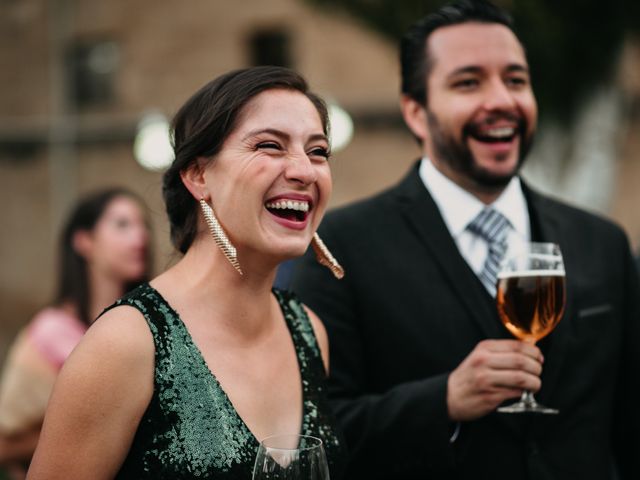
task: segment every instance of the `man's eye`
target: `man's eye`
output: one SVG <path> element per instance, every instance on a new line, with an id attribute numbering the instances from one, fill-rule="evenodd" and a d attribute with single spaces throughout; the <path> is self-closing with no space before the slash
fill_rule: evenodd
<path id="1" fill-rule="evenodd" d="M 457 81 L 453 83 L 454 88 L 465 89 L 473 88 L 474 87 L 478 85 L 478 81 L 475 79 L 463 79 Z"/>
<path id="2" fill-rule="evenodd" d="M 527 85 L 529 81 L 525 78 L 521 77 L 509 77 L 511 78 L 507 78 L 506 83 L 510 85 L 516 86 L 520 86 Z"/>

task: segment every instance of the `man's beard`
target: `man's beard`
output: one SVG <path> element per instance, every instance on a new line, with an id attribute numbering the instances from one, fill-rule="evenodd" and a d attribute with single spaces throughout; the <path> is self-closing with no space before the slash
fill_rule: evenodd
<path id="1" fill-rule="evenodd" d="M 516 133 L 520 140 L 517 165 L 512 172 L 503 175 L 495 174 L 479 165 L 469 147 L 467 142 L 468 136 L 474 136 L 480 125 L 474 122 L 469 122 L 463 127 L 462 138 L 459 142 L 455 137 L 442 129 L 440 123 L 434 113 L 427 108 L 426 111 L 429 130 L 435 153 L 440 159 L 448 164 L 451 169 L 471 180 L 478 186 L 489 191 L 504 188 L 519 171 L 532 144 L 533 135 L 527 136 L 527 121 L 522 117 L 518 117 L 508 114 L 501 114 L 493 116 L 489 121 L 493 121 L 502 118 L 517 121 Z"/>

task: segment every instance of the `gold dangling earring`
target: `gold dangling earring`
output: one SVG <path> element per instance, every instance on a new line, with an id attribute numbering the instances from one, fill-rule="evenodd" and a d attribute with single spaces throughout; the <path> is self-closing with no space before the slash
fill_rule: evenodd
<path id="1" fill-rule="evenodd" d="M 220 249 L 226 258 L 240 275 L 243 275 L 240 265 L 238 261 L 236 248 L 234 247 L 225 233 L 217 219 L 213 210 L 203 198 L 199 200 L 204 216 L 205 220 L 209 228 L 211 234 L 216 244 Z"/>
<path id="2" fill-rule="evenodd" d="M 335 278 L 340 279 L 344 278 L 344 269 L 333 256 L 319 236 L 316 231 L 313 237 L 311 244 L 315 252 L 317 261 L 321 264 L 329 268 L 333 274 Z"/>

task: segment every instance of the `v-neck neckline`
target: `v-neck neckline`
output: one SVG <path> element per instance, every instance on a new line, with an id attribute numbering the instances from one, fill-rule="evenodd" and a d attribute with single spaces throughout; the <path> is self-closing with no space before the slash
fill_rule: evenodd
<path id="1" fill-rule="evenodd" d="M 260 445 L 260 441 L 244 420 L 235 407 L 233 403 L 204 357 L 200 349 L 194 340 L 189 330 L 179 314 L 156 288 L 146 282 L 147 288 L 166 306 L 179 322 L 180 328 L 184 330 L 187 341 L 197 353 L 198 359 L 201 365 L 209 374 L 209 378 L 222 394 L 227 408 L 233 411 L 241 426 L 250 436 L 256 445 Z M 272 294 L 275 298 L 279 306 L 284 321 L 287 326 L 295 351 L 299 374 L 301 390 L 302 412 L 299 433 L 304 435 L 307 422 L 307 406 L 308 394 L 305 379 L 305 370 L 301 361 L 302 347 L 297 340 L 294 329 L 294 325 L 288 320 L 282 295 L 274 289 L 272 289 Z"/>

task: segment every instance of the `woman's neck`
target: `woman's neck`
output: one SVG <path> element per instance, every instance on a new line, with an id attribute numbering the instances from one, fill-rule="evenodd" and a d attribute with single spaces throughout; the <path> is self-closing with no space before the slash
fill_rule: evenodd
<path id="1" fill-rule="evenodd" d="M 244 262 L 239 258 L 244 275 L 239 274 L 222 254 L 213 241 L 202 239 L 195 242 L 181 260 L 169 270 L 152 281 L 153 286 L 157 288 L 170 304 L 175 305 L 176 309 L 189 310 L 193 318 L 214 319 L 225 323 L 225 327 L 241 336 L 250 337 L 257 335 L 269 324 L 268 320 L 273 312 L 272 284 L 275 277 L 276 265 L 256 265 L 258 262 Z"/>
<path id="2" fill-rule="evenodd" d="M 90 279 L 89 283 L 90 287 L 88 309 L 89 321 L 93 322 L 102 311 L 113 303 L 124 294 L 124 286 L 123 282 L 111 278 L 104 274 L 90 271 Z"/>

